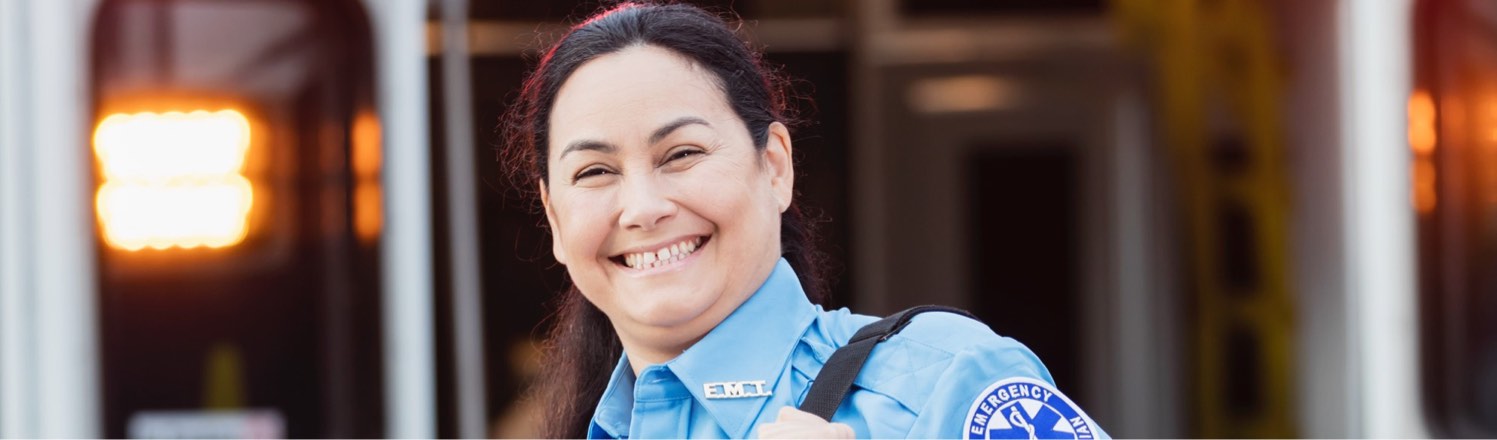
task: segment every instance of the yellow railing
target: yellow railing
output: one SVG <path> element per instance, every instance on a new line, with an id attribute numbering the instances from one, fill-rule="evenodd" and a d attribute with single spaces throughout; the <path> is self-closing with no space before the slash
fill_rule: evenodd
<path id="1" fill-rule="evenodd" d="M 1176 172 L 1177 193 L 1188 230 L 1187 242 L 1189 323 L 1192 328 L 1192 435 L 1208 437 L 1284 438 L 1296 436 L 1294 417 L 1294 308 L 1289 289 L 1288 217 L 1290 208 L 1281 119 L 1283 66 L 1275 45 L 1272 20 L 1263 1 L 1252 0 L 1114 0 L 1113 9 L 1123 38 L 1150 59 L 1161 143 Z"/>

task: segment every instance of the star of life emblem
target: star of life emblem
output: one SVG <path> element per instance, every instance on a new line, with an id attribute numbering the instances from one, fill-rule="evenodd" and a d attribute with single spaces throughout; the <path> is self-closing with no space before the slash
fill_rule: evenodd
<path id="1" fill-rule="evenodd" d="M 1094 422 L 1072 402 L 1047 382 L 1027 377 L 1013 377 L 1000 380 L 987 387 L 976 399 L 967 413 L 963 436 L 969 439 L 990 439 L 1007 438 L 1030 439 L 1093 439 L 1097 436 Z"/>

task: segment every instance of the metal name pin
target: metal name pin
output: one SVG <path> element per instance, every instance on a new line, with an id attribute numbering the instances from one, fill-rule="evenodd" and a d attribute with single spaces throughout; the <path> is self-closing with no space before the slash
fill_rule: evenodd
<path id="1" fill-rule="evenodd" d="M 703 384 L 705 397 L 709 399 L 724 399 L 743 398 L 766 397 L 773 393 L 765 389 L 766 381 L 762 380 L 754 381 L 718 382 L 711 382 Z"/>

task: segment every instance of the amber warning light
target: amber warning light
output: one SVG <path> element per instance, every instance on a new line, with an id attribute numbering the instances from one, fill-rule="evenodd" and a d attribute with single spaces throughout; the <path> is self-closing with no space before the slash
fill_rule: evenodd
<path id="1" fill-rule="evenodd" d="M 247 217 L 253 202 L 253 185 L 242 173 L 250 142 L 250 125 L 244 115 L 235 110 L 199 111 L 186 112 L 111 114 L 98 124 L 93 137 L 93 150 L 103 175 L 103 182 L 96 193 L 95 207 L 105 240 L 110 246 L 128 250 L 233 246 L 242 241 L 247 233 Z"/>

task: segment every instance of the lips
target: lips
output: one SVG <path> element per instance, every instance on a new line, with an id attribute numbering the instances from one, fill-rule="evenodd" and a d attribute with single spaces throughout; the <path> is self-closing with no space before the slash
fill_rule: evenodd
<path id="1" fill-rule="evenodd" d="M 627 253 L 609 257 L 616 263 L 632 269 L 647 269 L 664 266 L 684 259 L 698 250 L 709 240 L 711 236 L 693 236 L 654 249 Z"/>

